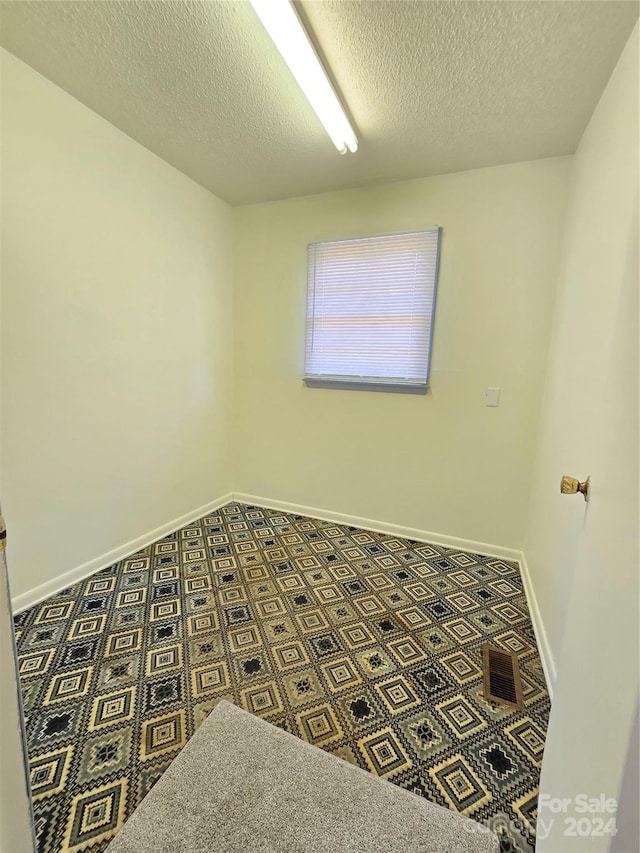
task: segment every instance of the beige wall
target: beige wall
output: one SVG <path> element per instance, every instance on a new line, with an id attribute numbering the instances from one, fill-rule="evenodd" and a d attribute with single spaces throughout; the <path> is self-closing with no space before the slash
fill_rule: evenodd
<path id="1" fill-rule="evenodd" d="M 565 818 L 580 817 L 571 803 L 566 813 L 554 814 L 540 799 L 539 817 L 547 827 L 541 836 L 539 821 L 537 850 L 541 853 L 583 853 L 608 850 L 635 851 L 639 849 L 637 783 L 624 773 L 629 750 L 636 744 L 638 685 L 638 522 L 639 364 L 638 341 L 638 29 L 637 25 L 575 154 L 554 326 L 542 415 L 525 552 L 542 617 L 557 664 L 557 680 L 541 774 L 541 795 L 573 799 L 578 792 L 621 800 L 620 835 L 566 836 Z M 592 478 L 590 500 L 559 495 L 558 482 L 563 473 Z"/>
<path id="2" fill-rule="evenodd" d="M 235 336 L 234 375 L 235 491 L 502 546 L 521 548 L 535 432 L 553 306 L 570 159 L 558 158 L 234 209 Z M 444 228 L 435 327 L 430 395 L 426 396 L 306 388 L 303 383 L 306 250 L 309 241 L 422 228 L 438 224 Z M 502 388 L 500 408 L 485 408 L 484 392 L 489 385 Z"/>
<path id="3" fill-rule="evenodd" d="M 594 473 L 596 446 L 608 388 L 613 380 L 609 363 L 617 337 L 616 326 L 625 281 L 633 257 L 632 238 L 638 234 L 633 218 L 637 214 L 638 170 L 637 67 L 633 67 L 633 36 L 582 139 L 574 161 L 554 321 L 532 486 L 532 496 L 525 541 L 525 551 L 554 659 L 559 659 L 576 551 L 576 543 L 589 518 L 588 507 L 579 507 L 559 494 L 559 479 L 564 473 L 582 478 Z"/>
<path id="4" fill-rule="evenodd" d="M 19 595 L 207 503 L 230 491 L 231 319 L 231 221 L 230 208 L 5 51 L 2 55 L 2 470 L 1 497 L 10 538 L 8 554 L 13 596 Z"/>

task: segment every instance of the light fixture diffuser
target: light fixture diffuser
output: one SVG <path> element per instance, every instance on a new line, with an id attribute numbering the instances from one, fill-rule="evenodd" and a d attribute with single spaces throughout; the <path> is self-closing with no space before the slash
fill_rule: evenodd
<path id="1" fill-rule="evenodd" d="M 298 84 L 323 125 L 337 149 L 342 153 L 357 151 L 358 143 L 356 136 L 322 65 L 302 24 L 289 0 L 250 0 L 251 5 L 287 64 Z"/>

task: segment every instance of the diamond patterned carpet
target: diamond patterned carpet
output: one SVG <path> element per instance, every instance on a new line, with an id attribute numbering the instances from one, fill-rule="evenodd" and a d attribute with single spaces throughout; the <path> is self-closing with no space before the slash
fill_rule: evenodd
<path id="1" fill-rule="evenodd" d="M 500 835 L 502 851 L 530 851 L 534 848 L 538 778 L 550 705 L 518 567 L 515 563 L 234 502 L 14 617 L 29 748 L 38 851 L 101 852 L 216 703 L 224 698 L 330 752 L 419 795 L 491 826 Z M 487 702 L 482 696 L 481 647 L 486 640 L 518 654 L 525 700 L 524 712 Z"/>

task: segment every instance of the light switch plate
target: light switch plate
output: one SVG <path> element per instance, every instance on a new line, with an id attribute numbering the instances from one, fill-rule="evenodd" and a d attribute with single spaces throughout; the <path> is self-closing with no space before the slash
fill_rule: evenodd
<path id="1" fill-rule="evenodd" d="M 485 405 L 488 407 L 498 407 L 500 398 L 500 388 L 487 388 L 485 396 Z"/>

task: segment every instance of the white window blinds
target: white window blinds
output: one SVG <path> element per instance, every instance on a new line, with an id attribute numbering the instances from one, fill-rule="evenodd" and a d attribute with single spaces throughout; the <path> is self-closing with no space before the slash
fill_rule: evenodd
<path id="1" fill-rule="evenodd" d="M 416 232 L 313 243 L 308 246 L 308 284 L 305 380 L 416 386 L 427 387 L 439 256 L 440 228 Z"/>

